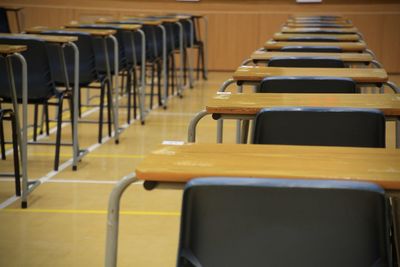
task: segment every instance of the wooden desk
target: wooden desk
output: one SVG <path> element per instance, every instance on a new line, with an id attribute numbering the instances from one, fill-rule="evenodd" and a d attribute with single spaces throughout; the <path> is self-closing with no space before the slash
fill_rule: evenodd
<path id="1" fill-rule="evenodd" d="M 298 94 L 276 93 L 243 93 L 239 94 L 218 94 L 211 98 L 206 104 L 206 111 L 210 114 L 235 114 L 256 115 L 262 108 L 281 107 L 327 107 L 360 108 L 369 108 L 381 110 L 385 116 L 400 116 L 400 94 L 316 94 Z"/>
<path id="2" fill-rule="evenodd" d="M 77 40 L 77 37 L 73 36 L 61 36 L 49 35 L 45 35 L 25 34 L 14 34 L 4 33 L 0 33 L 0 37 L 2 36 L 21 37 L 27 36 L 45 41 L 51 43 L 58 43 L 60 44 L 73 42 Z"/>
<path id="3" fill-rule="evenodd" d="M 6 55 L 15 53 L 19 53 L 27 50 L 27 46 L 23 45 L 8 45 L 0 44 L 0 54 L 6 54 Z"/>
<path id="4" fill-rule="evenodd" d="M 123 20 L 119 20 L 120 22 L 131 23 L 138 23 L 143 25 L 152 26 L 157 26 L 162 24 L 163 22 L 160 20 L 155 19 L 151 19 L 144 17 L 135 16 L 131 17 L 124 17 Z M 100 21 L 96 21 L 96 23 L 107 23 L 106 21 L 102 21 L 98 20 Z M 112 24 L 112 21 L 109 21 L 109 23 L 111 22 Z M 114 21 L 116 21 L 115 19 Z"/>
<path id="5" fill-rule="evenodd" d="M 360 52 L 364 51 L 367 47 L 365 42 L 361 41 L 357 42 L 294 42 L 296 41 L 292 42 L 278 41 L 270 40 L 264 44 L 264 48 L 268 50 L 279 50 L 287 46 L 322 46 L 337 47 L 341 48 L 343 52 Z"/>
<path id="6" fill-rule="evenodd" d="M 147 156 L 140 162 L 135 171 L 138 179 L 151 181 L 174 182 L 186 182 L 194 178 L 214 176 L 287 178 L 292 179 L 321 179 L 367 181 L 379 184 L 386 189 L 400 189 L 400 151 L 395 149 L 335 147 L 301 146 L 270 145 L 210 144 L 187 144 L 179 146 L 162 146 Z"/>
<path id="7" fill-rule="evenodd" d="M 358 33 L 358 32 L 357 28 L 353 27 L 349 28 L 317 28 L 319 27 L 311 28 L 299 28 L 287 27 L 283 27 L 281 30 L 282 33 L 326 33 L 345 34 L 354 34 Z"/>
<path id="8" fill-rule="evenodd" d="M 326 28 L 330 29 L 333 28 L 350 28 L 354 26 L 351 24 L 343 24 L 329 23 L 317 22 L 311 23 L 293 22 L 289 22 L 285 25 L 288 27 L 295 28 L 313 28 L 313 27 Z"/>
<path id="9" fill-rule="evenodd" d="M 330 57 L 337 58 L 345 62 L 350 63 L 362 63 L 369 64 L 373 59 L 372 55 L 368 53 L 327 53 L 305 52 L 293 52 L 267 51 L 263 51 L 257 50 L 251 54 L 250 58 L 254 61 L 268 61 L 274 57 L 290 57 L 288 56 L 295 57 Z"/>
<path id="10" fill-rule="evenodd" d="M 116 32 L 116 30 L 108 29 L 92 29 L 74 28 L 70 27 L 68 28 L 58 27 L 52 28 L 45 26 L 38 26 L 30 28 L 29 27 L 26 31 L 27 33 L 36 34 L 44 33 L 47 31 L 57 31 L 74 32 L 78 32 L 87 33 L 94 36 L 100 36 L 98 37 L 105 36 L 114 35 Z"/>
<path id="11" fill-rule="evenodd" d="M 355 82 L 359 83 L 378 84 L 388 82 L 388 77 L 386 72 L 384 69 L 372 68 L 289 68 L 275 67 L 253 66 L 241 66 L 233 73 L 233 80 L 241 82 L 260 82 L 263 78 L 271 76 L 318 76 L 341 77 L 347 77 L 352 78 Z"/>
<path id="12" fill-rule="evenodd" d="M 317 38 L 324 37 L 329 38 L 333 38 L 341 42 L 352 42 L 359 41 L 360 39 L 358 35 L 354 34 L 306 34 L 308 35 L 303 34 L 299 34 L 281 33 L 275 33 L 272 38 L 276 41 L 287 41 L 294 38 L 303 38 L 308 37 L 312 38 L 313 37 Z"/>

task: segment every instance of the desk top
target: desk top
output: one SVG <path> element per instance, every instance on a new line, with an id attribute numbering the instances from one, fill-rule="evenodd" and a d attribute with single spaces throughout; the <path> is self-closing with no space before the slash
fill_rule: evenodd
<path id="1" fill-rule="evenodd" d="M 206 102 L 206 109 L 208 113 L 231 114 L 241 114 L 256 115 L 262 108 L 273 107 L 314 107 L 367 108 L 379 109 L 387 116 L 400 116 L 400 94 L 327 94 L 323 93 L 319 94 L 310 94 L 266 93 L 244 93 L 240 94 L 217 94 Z"/>
<path id="2" fill-rule="evenodd" d="M 22 52 L 27 50 L 27 46 L 23 45 L 8 45 L 0 44 L 0 54 L 9 54 Z"/>
<path id="3" fill-rule="evenodd" d="M 124 19 L 120 21 L 123 21 L 124 23 L 129 22 L 130 22 L 131 19 L 133 24 L 134 23 L 137 21 L 141 24 L 144 25 L 153 26 L 157 26 L 163 23 L 161 20 L 155 19 L 150 19 L 143 16 L 127 16 L 122 18 Z"/>
<path id="4" fill-rule="evenodd" d="M 318 32 L 329 33 L 356 33 L 358 32 L 357 28 L 353 27 L 347 28 L 320 28 L 316 27 L 314 28 L 300 28 L 286 27 L 282 27 L 281 32 L 286 33 L 314 33 Z"/>
<path id="5" fill-rule="evenodd" d="M 237 81 L 260 81 L 264 78 L 270 76 L 317 76 L 340 77 L 345 77 L 352 78 L 355 82 L 362 83 L 380 83 L 388 81 L 388 75 L 384 69 L 372 68 L 291 68 L 275 67 L 253 66 L 241 66 L 233 73 L 233 79 Z"/>
<path id="6" fill-rule="evenodd" d="M 273 37 L 274 40 L 279 41 L 287 41 L 288 39 L 295 38 L 313 37 L 317 38 L 324 37 L 330 38 L 334 38 L 339 41 L 344 41 L 348 42 L 355 41 L 359 41 L 360 39 L 358 35 L 354 34 L 306 34 L 308 35 L 303 34 L 299 34 L 281 33 L 275 33 Z"/>
<path id="7" fill-rule="evenodd" d="M 362 51 L 366 49 L 366 43 L 362 41 L 356 42 L 297 42 L 295 41 L 291 42 L 268 40 L 264 45 L 265 48 L 269 50 L 279 50 L 284 47 L 289 46 L 329 46 L 338 47 L 342 49 L 344 51 L 351 51 L 355 52 L 358 51 Z"/>
<path id="8" fill-rule="evenodd" d="M 331 23 L 317 22 L 310 23 L 296 22 L 289 22 L 285 25 L 288 27 L 295 28 L 306 28 L 308 27 L 313 28 L 318 27 L 330 29 L 335 28 L 333 29 L 340 28 L 349 28 L 354 26 L 351 24 L 336 24 L 335 22 Z"/>
<path id="9" fill-rule="evenodd" d="M 332 147 L 302 146 L 228 144 L 187 144 L 180 146 L 162 146 L 147 156 L 139 164 L 136 169 L 136 174 L 139 179 L 144 180 L 170 182 L 184 182 L 197 177 L 221 176 L 236 177 L 262 177 L 300 179 L 329 179 L 367 181 L 376 183 L 387 189 L 400 189 L 400 151 L 395 149 L 371 148 Z"/>
<path id="10" fill-rule="evenodd" d="M 76 32 L 81 32 L 89 34 L 95 36 L 107 36 L 115 34 L 116 32 L 115 30 L 103 29 L 90 29 L 78 28 L 74 28 L 68 27 L 70 28 L 64 28 L 60 27 L 50 28 L 46 26 L 34 26 L 36 27 L 29 28 L 25 31 L 28 33 L 37 34 L 48 31 L 55 31 Z"/>
<path id="11" fill-rule="evenodd" d="M 104 23 L 104 26 L 108 26 L 117 27 L 120 29 L 128 31 L 135 31 L 142 28 L 142 25 L 140 24 L 134 24 L 136 23 L 129 24 L 109 23 Z M 101 24 L 103 24 L 102 22 Z"/>
<path id="12" fill-rule="evenodd" d="M 64 43 L 73 42 L 77 40 L 78 38 L 74 36 L 67 36 L 45 35 L 25 34 L 17 34 L 1 33 L 0 36 L 6 36 L 25 37 L 30 37 L 43 40 L 44 41 L 51 43 Z"/>
<path id="13" fill-rule="evenodd" d="M 322 53 L 312 52 L 292 52 L 270 51 L 263 51 L 257 50 L 251 54 L 251 59 L 256 60 L 263 61 L 267 61 L 274 57 L 330 57 L 337 58 L 345 62 L 363 62 L 367 63 L 372 61 L 373 59 L 372 55 L 368 53 L 326 53 L 320 52 Z"/>

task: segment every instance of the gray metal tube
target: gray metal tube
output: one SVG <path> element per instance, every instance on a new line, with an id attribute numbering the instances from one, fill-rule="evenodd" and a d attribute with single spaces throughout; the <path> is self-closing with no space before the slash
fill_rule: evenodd
<path id="1" fill-rule="evenodd" d="M 119 93 L 118 78 L 119 68 L 118 70 L 119 64 L 119 53 L 118 42 L 116 38 L 112 35 L 108 36 L 112 41 L 114 45 L 114 75 L 115 79 L 114 82 L 114 87 L 115 93 L 114 91 L 115 96 L 114 111 L 113 118 L 114 116 L 114 123 L 115 131 L 114 135 L 115 143 L 118 144 L 119 142 L 119 135 L 120 131 L 119 126 Z"/>
<path id="2" fill-rule="evenodd" d="M 219 92 L 225 92 L 226 88 L 230 85 L 236 82 L 235 81 L 235 80 L 231 78 L 227 80 L 221 85 L 221 86 L 218 91 Z"/>
<path id="3" fill-rule="evenodd" d="M 241 63 L 241 66 L 244 66 L 253 61 L 251 58 L 249 58 L 245 60 Z"/>
<path id="4" fill-rule="evenodd" d="M 388 81 L 384 83 L 386 85 L 390 87 L 394 92 L 398 94 L 400 93 L 400 89 L 394 82 Z"/>
<path id="5" fill-rule="evenodd" d="M 119 220 L 120 200 L 122 195 L 126 189 L 133 183 L 138 179 L 134 176 L 132 177 L 126 177 L 119 181 L 113 189 L 110 196 L 109 201 L 107 219 L 106 247 L 105 256 L 105 267 L 113 267 L 117 266 L 118 237 L 119 224 Z"/>
<path id="6" fill-rule="evenodd" d="M 77 46 L 72 42 L 69 42 L 68 45 L 72 47 L 74 51 L 74 79 L 73 102 L 73 111 L 74 111 L 72 124 L 73 130 L 73 162 L 72 166 L 73 170 L 76 170 L 77 168 L 79 153 L 78 127 L 78 123 L 79 103 L 79 50 Z"/>
<path id="7" fill-rule="evenodd" d="M 184 54 L 183 47 L 183 27 L 181 23 L 180 22 L 176 22 L 179 28 L 179 33 L 180 59 L 180 73 L 178 81 L 178 94 L 179 96 L 183 96 L 183 87 L 184 89 L 183 80 L 184 73 L 183 66 L 184 68 L 184 63 L 183 52 Z"/>
<path id="8" fill-rule="evenodd" d="M 205 116 L 209 114 L 206 110 L 202 110 L 194 116 L 190 122 L 188 129 L 188 142 L 190 143 L 194 143 L 196 139 L 196 130 L 198 122 Z"/>
<path id="9" fill-rule="evenodd" d="M 205 60 L 204 64 L 205 70 L 206 78 L 208 78 L 208 18 L 204 16 L 203 16 L 205 28 L 204 48 Z"/>
<path id="10" fill-rule="evenodd" d="M 190 88 L 193 88 L 194 82 L 193 71 L 192 58 L 189 52 L 187 52 L 187 60 L 189 71 L 189 84 Z M 191 19 L 187 19 L 190 25 L 190 48 L 193 48 L 194 44 L 194 27 L 193 23 Z"/>
<path id="11" fill-rule="evenodd" d="M 370 63 L 374 66 L 376 66 L 378 68 L 383 68 L 383 65 L 379 62 L 376 60 L 372 60 Z"/>
<path id="12" fill-rule="evenodd" d="M 143 125 L 145 121 L 146 112 L 145 111 L 145 100 L 146 80 L 145 76 L 146 74 L 146 40 L 145 33 L 141 30 L 139 28 L 138 32 L 141 34 L 142 42 L 142 51 L 141 58 L 142 56 L 141 71 L 141 86 L 139 92 L 139 104 L 140 114 L 141 124 Z"/>
<path id="13" fill-rule="evenodd" d="M 164 87 L 162 99 L 162 104 L 164 109 L 168 108 L 167 107 L 167 101 L 168 101 L 167 97 L 168 91 L 167 93 L 168 88 L 167 79 L 167 45 L 166 30 L 164 26 L 162 25 L 158 25 L 158 27 L 160 27 L 162 31 L 163 39 L 163 87 Z"/>

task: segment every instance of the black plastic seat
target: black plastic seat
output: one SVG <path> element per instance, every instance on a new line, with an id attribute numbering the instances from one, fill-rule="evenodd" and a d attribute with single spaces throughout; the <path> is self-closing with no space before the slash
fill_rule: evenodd
<path id="1" fill-rule="evenodd" d="M 256 92 L 263 93 L 358 93 L 359 91 L 356 86 L 356 84 L 351 78 L 339 77 L 327 77 L 319 76 L 321 77 L 285 76 L 278 76 L 274 77 L 268 77 L 263 79 L 258 88 Z"/>
<path id="2" fill-rule="evenodd" d="M 11 32 L 10 29 L 7 13 L 7 10 L 4 8 L 0 7 L 0 33 L 9 33 Z"/>
<path id="3" fill-rule="evenodd" d="M 58 170 L 60 152 L 61 140 L 63 101 L 65 97 L 71 97 L 71 92 L 66 90 L 62 91 L 57 89 L 53 80 L 48 55 L 47 45 L 44 41 L 28 35 L 24 36 L 11 36 L 0 36 L 0 44 L 26 45 L 29 49 L 21 53 L 24 57 L 27 63 L 28 71 L 28 104 L 53 105 L 57 105 L 57 130 L 55 148 L 54 170 Z M 13 72 L 15 83 L 17 98 L 18 102 L 22 102 L 22 82 L 21 65 L 18 60 L 12 58 L 13 68 Z M 0 75 L 0 97 L 3 102 L 11 102 L 10 84 L 6 75 Z M 4 58 L 0 58 L 0 73 L 6 73 L 6 66 Z M 57 99 L 57 102 L 51 101 L 48 101 L 53 98 Z"/>
<path id="4" fill-rule="evenodd" d="M 344 62 L 339 59 L 331 57 L 272 57 L 268 62 L 268 66 L 273 67 L 288 67 L 309 68 L 344 68 L 345 66 Z"/>
<path id="5" fill-rule="evenodd" d="M 253 143 L 258 144 L 276 144 L 297 145 L 320 146 L 339 146 L 362 147 L 376 147 L 381 148 L 385 147 L 385 119 L 382 111 L 371 109 L 341 108 L 283 107 L 267 108 L 261 110 L 256 116 L 254 128 Z"/>
<path id="6" fill-rule="evenodd" d="M 282 48 L 281 47 L 280 51 L 291 52 L 318 52 L 337 53 L 341 53 L 342 51 L 343 50 L 339 47 L 331 46 L 286 46 Z"/>
<path id="7" fill-rule="evenodd" d="M 304 180 L 237 178 L 210 177 L 191 180 L 184 189 L 177 266 L 182 267 L 217 266 L 241 267 L 246 266 L 264 266 L 285 267 L 292 266 L 316 267 L 393 266 L 391 256 L 389 204 L 383 189 L 375 184 L 363 182 L 323 180 Z"/>

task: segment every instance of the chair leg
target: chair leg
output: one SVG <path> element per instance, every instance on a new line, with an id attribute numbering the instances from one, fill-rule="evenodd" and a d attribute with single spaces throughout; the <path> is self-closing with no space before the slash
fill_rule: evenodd
<path id="1" fill-rule="evenodd" d="M 6 159 L 5 148 L 5 140 L 4 136 L 3 119 L 3 114 L 4 113 L 0 112 L 0 136 L 1 156 L 2 160 L 4 160 Z"/>
<path id="2" fill-rule="evenodd" d="M 150 104 L 149 108 L 152 109 L 153 105 L 154 88 L 154 76 L 155 68 L 154 64 L 152 64 L 151 69 L 151 85 L 150 100 Z"/>
<path id="3" fill-rule="evenodd" d="M 128 69 L 127 75 L 126 88 L 128 100 L 127 105 L 127 124 L 130 124 L 131 116 L 131 106 L 132 88 L 132 72 L 129 70 Z"/>
<path id="4" fill-rule="evenodd" d="M 183 76 L 184 80 L 184 85 L 188 84 L 187 83 L 187 50 L 185 47 L 183 54 L 183 64 L 184 62 L 183 69 L 184 73 L 183 74 L 184 78 Z"/>
<path id="5" fill-rule="evenodd" d="M 176 72 L 175 59 L 174 55 L 172 55 L 171 60 L 171 66 L 172 70 L 171 79 L 172 88 L 171 95 L 174 95 L 175 91 L 176 79 Z"/>
<path id="6" fill-rule="evenodd" d="M 113 82 L 109 81 L 107 83 L 107 106 L 108 124 L 108 136 L 111 137 L 112 133 L 112 118 L 111 114 L 112 102 L 112 96 L 111 87 L 112 83 Z"/>
<path id="7" fill-rule="evenodd" d="M 38 119 L 38 104 L 35 104 L 34 107 L 34 113 L 33 130 L 33 141 L 37 141 L 37 135 Z"/>
<path id="8" fill-rule="evenodd" d="M 17 128 L 16 119 L 14 113 L 10 113 L 12 132 L 13 153 L 14 167 L 15 187 L 15 192 L 16 196 L 20 196 L 21 194 L 20 170 L 19 161 L 19 157 L 18 144 L 17 139 L 18 141 L 17 132 Z"/>
<path id="9" fill-rule="evenodd" d="M 137 77 L 136 68 L 134 68 L 133 71 L 133 105 L 134 119 L 137 119 L 137 90 L 139 89 L 137 85 Z"/>
<path id="10" fill-rule="evenodd" d="M 99 114 L 98 131 L 98 143 L 101 143 L 102 141 L 103 122 L 104 115 L 103 114 L 104 110 L 104 106 L 105 88 L 105 80 L 101 81 L 100 92 L 100 107 Z"/>
<path id="11" fill-rule="evenodd" d="M 202 42 L 200 46 L 201 51 L 201 55 L 202 67 L 202 72 L 203 80 L 207 80 L 206 71 L 204 51 L 204 45 Z"/>
<path id="12" fill-rule="evenodd" d="M 56 144 L 55 156 L 54 165 L 54 170 L 57 171 L 59 166 L 60 156 L 61 138 L 62 124 L 62 120 L 63 104 L 64 94 L 60 94 L 62 95 L 59 98 L 58 108 L 57 117 L 57 125 Z"/>
<path id="13" fill-rule="evenodd" d="M 197 48 L 197 64 L 196 75 L 196 79 L 199 80 L 200 74 L 200 68 L 201 54 L 201 50 L 199 45 Z"/>
<path id="14" fill-rule="evenodd" d="M 161 62 L 162 63 L 160 60 L 157 64 L 157 79 L 158 95 L 158 105 L 161 106 L 162 106 L 162 101 L 161 84 L 161 75 L 162 69 L 161 64 L 162 66 Z"/>
<path id="15" fill-rule="evenodd" d="M 50 134 L 50 128 L 49 123 L 50 125 L 49 116 L 49 106 L 47 102 L 44 105 L 45 112 L 45 116 L 46 130 L 46 135 L 49 136 Z"/>

